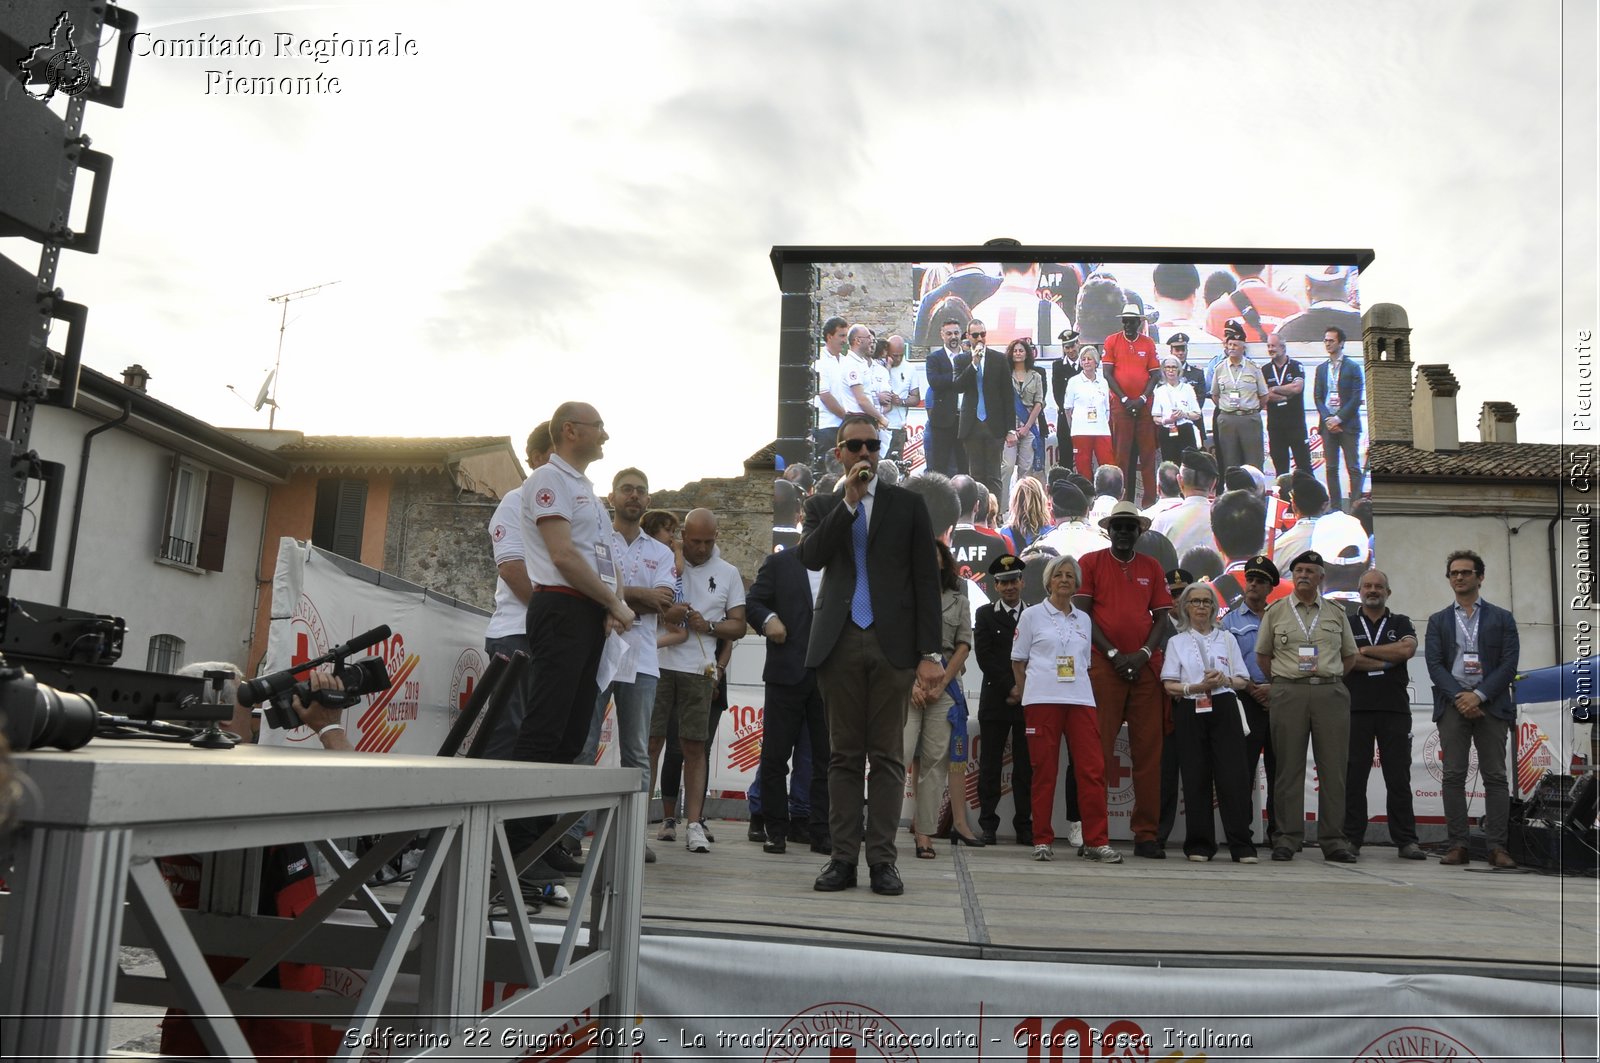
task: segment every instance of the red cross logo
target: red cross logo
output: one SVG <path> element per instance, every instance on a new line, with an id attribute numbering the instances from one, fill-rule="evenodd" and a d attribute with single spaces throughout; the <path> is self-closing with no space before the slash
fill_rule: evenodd
<path id="1" fill-rule="evenodd" d="M 540 507 L 549 508 L 553 506 L 554 502 L 554 494 L 548 489 L 540 489 L 535 496 L 535 501 Z"/>
<path id="2" fill-rule="evenodd" d="M 1121 789 L 1125 781 L 1131 780 L 1131 771 L 1128 767 L 1124 758 L 1119 750 L 1113 757 L 1106 769 L 1107 773 L 1107 779 L 1110 789 L 1115 790 Z"/>

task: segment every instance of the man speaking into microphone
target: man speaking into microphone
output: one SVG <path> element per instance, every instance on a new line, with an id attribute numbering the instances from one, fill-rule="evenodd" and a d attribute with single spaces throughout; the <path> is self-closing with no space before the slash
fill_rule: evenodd
<path id="1" fill-rule="evenodd" d="M 824 570 L 805 665 L 816 668 L 825 703 L 831 746 L 828 774 L 832 858 L 815 883 L 815 890 L 829 892 L 855 887 L 862 839 L 863 778 L 869 757 L 872 768 L 867 784 L 865 842 L 873 892 L 899 896 L 904 889 L 897 870 L 895 840 L 905 781 L 903 736 L 908 700 L 915 683 L 931 695 L 942 681 L 940 585 L 930 515 L 920 495 L 877 481 L 880 444 L 876 422 L 865 416 L 848 416 L 840 424 L 834 453 L 846 472 L 837 491 L 806 500 L 803 537 L 797 547 L 806 568 Z"/>

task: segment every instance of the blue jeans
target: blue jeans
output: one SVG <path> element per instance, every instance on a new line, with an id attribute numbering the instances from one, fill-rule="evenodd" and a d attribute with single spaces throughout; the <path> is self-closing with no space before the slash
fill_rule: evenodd
<path id="1" fill-rule="evenodd" d="M 658 680 L 657 676 L 638 674 L 632 683 L 614 682 L 598 695 L 586 743 L 575 763 L 592 766 L 596 762 L 605 709 L 608 701 L 614 701 L 616 708 L 616 725 L 614 731 L 622 766 L 641 770 L 640 790 L 649 786 L 650 768 L 648 751 L 649 727 Z M 571 836 L 581 839 L 590 827 L 587 815 L 566 832 Z"/>

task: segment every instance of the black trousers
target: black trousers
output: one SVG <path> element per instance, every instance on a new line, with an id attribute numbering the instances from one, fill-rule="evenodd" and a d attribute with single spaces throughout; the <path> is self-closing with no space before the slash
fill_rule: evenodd
<path id="1" fill-rule="evenodd" d="M 598 694 L 597 673 L 605 639 L 605 609 L 592 599 L 557 592 L 535 592 L 527 610 L 527 633 L 532 679 L 524 720 L 510 759 L 527 762 L 571 765 L 585 746 Z M 553 821 L 553 816 L 507 821 L 507 835 L 513 854 L 526 847 Z"/>
<path id="2" fill-rule="evenodd" d="M 1175 824 L 1178 800 L 1181 789 L 1181 775 L 1179 749 L 1175 736 L 1168 735 L 1163 743 L 1161 763 L 1161 799 L 1156 841 L 1165 847 Z"/>
<path id="3" fill-rule="evenodd" d="M 824 706 L 814 672 L 808 670 L 806 678 L 800 685 L 766 683 L 760 773 L 761 794 L 774 796 L 763 801 L 763 817 L 769 838 L 798 837 L 790 822 L 787 796 L 789 764 L 803 730 L 810 735 L 813 767 L 809 789 L 810 805 L 808 831 L 813 838 L 827 834 L 829 818 L 828 765 L 830 749 Z"/>
<path id="4" fill-rule="evenodd" d="M 1276 769 L 1276 758 L 1270 743 L 1269 712 L 1246 693 L 1237 695 L 1244 708 L 1248 729 L 1245 735 L 1245 751 L 1247 776 L 1253 786 L 1257 766 L 1264 757 L 1267 788 L 1266 812 L 1268 823 L 1264 841 L 1269 841 L 1276 833 L 1274 800 Z"/>
<path id="5" fill-rule="evenodd" d="M 997 810 L 1001 794 L 1001 779 L 1007 739 L 1011 742 L 1012 764 L 1013 826 L 1019 836 L 1031 836 L 1032 824 L 1031 814 L 1032 772 L 1024 720 L 979 719 L 979 773 L 978 793 L 980 806 L 979 825 L 983 832 L 996 832 L 1000 822 Z M 1065 793 L 1068 819 L 1079 819 L 1076 783 L 1069 766 Z"/>
<path id="6" fill-rule="evenodd" d="M 1181 463 L 1181 456 L 1185 450 L 1197 450 L 1202 448 L 1201 429 L 1195 422 L 1183 422 L 1174 433 L 1164 426 L 1157 425 L 1155 429 L 1161 453 L 1162 460 Z"/>
<path id="7" fill-rule="evenodd" d="M 1274 475 L 1281 475 L 1289 471 L 1289 462 L 1292 453 L 1294 470 L 1312 476 L 1312 465 L 1307 438 L 1302 424 L 1298 432 L 1292 427 L 1277 427 L 1268 416 L 1268 438 Z"/>
<path id="8" fill-rule="evenodd" d="M 1346 785 L 1346 837 L 1355 847 L 1362 844 L 1368 821 L 1367 783 L 1372 765 L 1374 744 L 1377 749 L 1387 794 L 1386 811 L 1390 836 L 1397 847 L 1416 843 L 1418 839 L 1411 786 L 1411 739 L 1412 719 L 1409 712 L 1373 711 L 1351 711 L 1350 718 L 1350 747 Z"/>
<path id="9" fill-rule="evenodd" d="M 1186 836 L 1183 845 L 1185 855 L 1214 855 L 1217 850 L 1212 799 L 1214 789 L 1229 852 L 1236 857 L 1256 855 L 1251 838 L 1250 770 L 1245 759 L 1244 721 L 1235 695 L 1216 694 L 1210 712 L 1197 712 L 1194 699 L 1180 698 L 1173 700 L 1176 742 L 1183 782 Z"/>

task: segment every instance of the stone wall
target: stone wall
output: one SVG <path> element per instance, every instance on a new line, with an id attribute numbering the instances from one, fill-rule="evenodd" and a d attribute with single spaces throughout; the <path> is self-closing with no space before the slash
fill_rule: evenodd
<path id="1" fill-rule="evenodd" d="M 864 264 L 860 263 L 818 264 L 819 285 L 812 295 L 820 311 L 819 323 L 831 316 L 842 316 L 852 323 L 866 323 L 880 336 L 897 333 L 909 339 L 912 333 L 917 303 L 911 290 L 911 267 L 905 263 Z"/>
<path id="2" fill-rule="evenodd" d="M 487 610 L 493 610 L 496 573 L 487 527 L 497 502 L 471 493 L 460 497 L 448 474 L 441 472 L 397 474 L 388 510 L 383 569 L 398 577 Z"/>
<path id="3" fill-rule="evenodd" d="M 707 508 L 717 514 L 719 521 L 718 544 L 721 555 L 738 568 L 747 586 L 751 583 L 762 560 L 772 549 L 772 482 L 776 475 L 769 446 L 746 463 L 744 475 L 737 478 L 714 478 L 695 481 L 675 490 L 655 490 L 651 496 L 651 508 L 667 509 L 681 515 L 694 508 Z"/>

